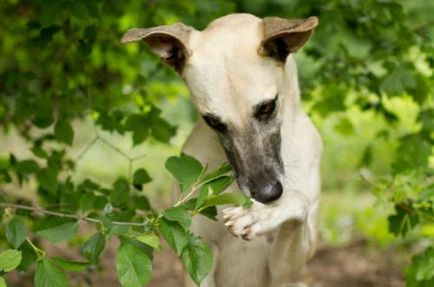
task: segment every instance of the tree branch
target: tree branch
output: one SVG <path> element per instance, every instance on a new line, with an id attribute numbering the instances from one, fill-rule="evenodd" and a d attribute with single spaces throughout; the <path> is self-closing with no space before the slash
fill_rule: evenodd
<path id="1" fill-rule="evenodd" d="M 60 212 L 56 212 L 44 209 L 40 207 L 23 205 L 19 204 L 8 203 L 0 202 L 0 207 L 6 208 L 10 208 L 23 210 L 27 210 L 35 212 L 39 212 L 48 215 L 55 216 L 63 218 L 69 218 L 74 219 L 78 221 L 85 221 L 93 223 L 103 223 L 102 221 L 96 218 L 65 213 Z M 112 224 L 122 226 L 144 226 L 148 224 L 147 222 L 142 223 L 134 222 L 113 221 Z"/>

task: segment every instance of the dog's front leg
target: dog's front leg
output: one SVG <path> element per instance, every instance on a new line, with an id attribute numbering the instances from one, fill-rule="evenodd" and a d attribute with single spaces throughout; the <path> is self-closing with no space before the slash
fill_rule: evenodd
<path id="1" fill-rule="evenodd" d="M 280 226 L 284 223 L 291 220 L 300 221 L 305 221 L 309 207 L 308 199 L 300 192 L 289 192 L 285 195 L 285 199 L 279 201 L 273 204 L 266 205 L 253 200 L 253 206 L 249 209 L 245 209 L 242 207 L 233 207 L 223 210 L 223 217 L 225 224 L 232 234 L 245 240 L 251 240 L 257 236 L 266 234 Z"/>

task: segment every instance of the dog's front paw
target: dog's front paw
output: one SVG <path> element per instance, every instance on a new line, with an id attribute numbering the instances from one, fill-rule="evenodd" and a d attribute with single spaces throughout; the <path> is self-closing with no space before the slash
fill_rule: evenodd
<path id="1" fill-rule="evenodd" d="M 269 215 L 269 211 L 266 209 L 256 210 L 253 208 L 249 209 L 245 209 L 241 207 L 231 207 L 223 210 L 223 216 L 224 224 L 232 234 L 243 239 L 248 241 L 251 240 L 257 236 L 265 233 L 269 230 L 266 225 L 267 220 L 266 219 Z"/>

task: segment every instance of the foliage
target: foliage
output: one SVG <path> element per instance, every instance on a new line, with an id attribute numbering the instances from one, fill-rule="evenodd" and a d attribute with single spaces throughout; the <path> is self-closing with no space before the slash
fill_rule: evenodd
<path id="1" fill-rule="evenodd" d="M 433 223 L 433 139 L 434 119 L 433 86 L 434 51 L 432 16 L 433 4 L 423 0 L 407 1 L 372 0 L 364 1 L 324 0 L 302 1 L 230 0 L 208 1 L 122 1 L 121 6 L 117 1 L 53 0 L 8 0 L 0 2 L 0 29 L 2 36 L 0 44 L 0 121 L 3 134 L 18 133 L 28 144 L 26 152 L 15 154 L 2 148 L 0 156 L 0 170 L 2 230 L 5 240 L 0 240 L 0 246 L 10 248 L 0 254 L 0 267 L 2 274 L 16 268 L 25 271 L 36 265 L 35 286 L 67 286 L 66 272 L 80 272 L 98 264 L 108 239 L 115 236 L 121 239 L 117 260 L 118 277 L 124 286 L 142 286 L 150 279 L 152 254 L 160 249 L 160 234 L 180 257 L 193 280 L 198 283 L 210 269 L 211 251 L 188 230 L 192 216 L 201 213 L 213 219 L 216 214 L 215 205 L 233 203 L 245 205 L 245 198 L 239 193 L 232 194 L 220 193 L 233 181 L 228 165 L 210 172 L 196 160 L 186 155 L 167 159 L 166 167 L 181 184 L 182 197 L 175 206 L 156 211 L 143 191 L 144 186 L 153 180 L 146 169 L 132 167 L 137 157 L 131 157 L 105 139 L 103 132 L 130 137 L 134 146 L 147 142 L 170 143 L 178 128 L 162 116 L 161 107 L 162 98 L 174 98 L 185 94 L 185 89 L 173 71 L 164 67 L 141 45 L 120 46 L 119 40 L 123 32 L 134 26 L 146 27 L 182 21 L 201 29 L 214 18 L 232 12 L 250 12 L 260 16 L 274 15 L 289 18 L 318 15 L 321 23 L 309 44 L 296 56 L 300 69 L 300 79 L 307 110 L 319 124 L 325 118 L 336 116 L 340 119 L 335 128 L 349 140 L 357 131 L 345 111 L 370 113 L 385 122 L 382 129 L 371 128 L 376 132 L 374 142 L 360 142 L 365 148 L 358 166 L 366 170 L 373 169 L 373 161 L 381 155 L 376 149 L 376 141 L 384 140 L 390 143 L 391 164 L 381 176 L 367 178 L 379 201 L 395 208 L 389 218 L 389 229 L 393 234 L 421 238 L 418 229 Z M 95 143 L 102 143 L 128 160 L 129 175 L 116 178 L 110 186 L 91 178 L 77 181 L 74 177 L 79 160 Z M 426 267 L 433 259 L 432 247 L 415 257 L 407 270 L 408 286 L 428 286 L 434 278 Z M 85 260 L 78 262 L 52 257 L 41 248 L 43 241 L 78 243 Z M 414 128 L 403 128 L 399 125 L 407 110 L 394 110 L 388 103 L 396 99 L 404 99 L 418 108 Z M 68 152 L 77 144 L 80 124 L 89 121 L 94 124 L 95 136 L 76 158 Z M 7 191 L 12 186 L 16 191 L 25 186 L 34 186 L 35 195 L 32 201 Z M 93 234 L 79 235 L 76 229 L 82 220 L 93 224 Z M 0 276 L 0 286 L 6 285 Z"/>

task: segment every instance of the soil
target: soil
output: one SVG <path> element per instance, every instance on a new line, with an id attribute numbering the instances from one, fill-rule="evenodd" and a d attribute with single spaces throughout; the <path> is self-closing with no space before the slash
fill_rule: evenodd
<path id="1" fill-rule="evenodd" d="M 395 250 L 390 249 L 386 250 L 371 248 L 361 239 L 346 246 L 337 247 L 327 246 L 321 246 L 308 264 L 301 281 L 305 282 L 309 287 L 405 287 L 402 270 L 403 262 L 402 256 Z M 166 245 L 163 251 L 154 256 L 153 277 L 148 287 L 183 287 L 182 278 L 183 270 L 182 265 L 173 252 Z M 72 286 L 120 287 L 116 277 L 115 264 L 115 253 L 118 242 L 112 240 L 106 248 L 102 260 L 102 267 L 100 271 L 86 273 L 72 274 Z M 25 277 L 12 273 L 8 277 L 9 286 L 29 287 L 33 286 L 31 277 Z M 49 247 L 51 255 L 60 255 L 71 258 L 79 259 L 68 246 L 54 245 Z"/>

